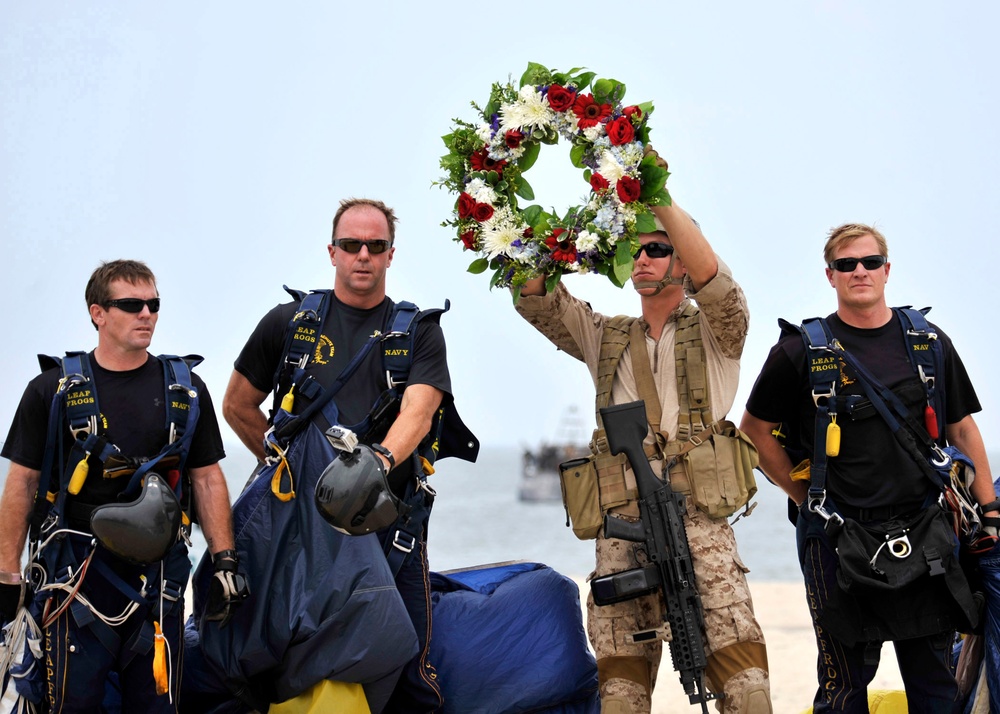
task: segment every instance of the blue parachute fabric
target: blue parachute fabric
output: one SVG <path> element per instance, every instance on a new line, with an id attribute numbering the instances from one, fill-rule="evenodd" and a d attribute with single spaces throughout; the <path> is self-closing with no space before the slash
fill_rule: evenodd
<path id="1" fill-rule="evenodd" d="M 512 714 L 516 712 L 543 712 L 547 714 L 597 714 L 600 710 L 596 662 L 587 644 L 577 583 L 542 564 L 518 562 L 431 575 L 434 629 L 430 649 L 430 660 L 437 669 L 444 696 L 443 714 Z"/>
<path id="2" fill-rule="evenodd" d="M 418 652 L 416 635 L 376 535 L 346 536 L 324 522 L 314 504 L 315 483 L 336 453 L 320 429 L 311 423 L 296 435 L 286 453 L 289 470 L 281 474 L 281 492 L 294 488 L 295 497 L 283 502 L 271 491 L 278 464 L 263 465 L 233 506 L 234 530 L 241 568 L 247 572 L 251 593 L 225 628 L 202 619 L 213 567 L 207 552 L 194 575 L 194 616 L 200 636 L 200 654 L 228 689 L 241 700 L 265 712 L 269 704 L 293 698 L 323 679 L 362 683 L 370 702 L 387 699 L 404 664 Z"/>
<path id="3" fill-rule="evenodd" d="M 984 662 L 989 692 L 990 712 L 1000 712 L 1000 545 L 997 545 L 985 556 L 980 559 L 980 567 L 986 598 L 986 609 L 984 627 Z"/>

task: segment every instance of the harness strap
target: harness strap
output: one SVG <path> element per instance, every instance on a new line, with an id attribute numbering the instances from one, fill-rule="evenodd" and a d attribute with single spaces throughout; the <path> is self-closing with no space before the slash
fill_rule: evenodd
<path id="1" fill-rule="evenodd" d="M 654 434 L 659 434 L 662 415 L 662 406 L 656 390 L 656 386 L 649 359 L 645 331 L 640 321 L 636 320 L 631 324 L 630 335 L 630 354 L 637 390 L 641 399 L 645 402 L 646 408 L 647 420 Z"/>
<path id="2" fill-rule="evenodd" d="M 899 318 L 908 348 L 907 352 L 912 366 L 923 384 L 926 394 L 926 402 L 924 418 L 924 427 L 931 438 L 940 445 L 944 446 L 945 424 L 944 389 L 937 389 L 937 378 L 944 375 L 943 352 L 938 341 L 938 336 L 931 328 L 925 317 L 930 308 L 919 310 L 906 306 L 892 309 Z"/>
<path id="3" fill-rule="evenodd" d="M 412 555 L 422 539 L 426 537 L 426 530 L 436 493 L 426 485 L 426 476 L 420 466 L 415 466 L 418 476 L 408 481 L 401 503 L 401 515 L 389 529 L 383 545 L 385 556 L 394 579 L 405 563 Z"/>

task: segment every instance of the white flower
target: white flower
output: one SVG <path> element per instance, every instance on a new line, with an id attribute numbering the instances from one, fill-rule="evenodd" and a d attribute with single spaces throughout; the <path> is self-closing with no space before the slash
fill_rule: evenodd
<path id="1" fill-rule="evenodd" d="M 526 85 L 519 91 L 517 100 L 514 104 L 504 105 L 500 108 L 501 120 L 501 132 L 520 129 L 529 129 L 533 127 L 543 127 L 551 123 L 556 116 L 540 92 L 530 85 Z"/>
<path id="2" fill-rule="evenodd" d="M 491 141 L 493 133 L 492 127 L 489 124 L 483 123 L 478 126 L 476 132 L 477 137 L 487 144 Z"/>
<path id="3" fill-rule="evenodd" d="M 600 156 L 598 161 L 597 172 L 601 174 L 613 187 L 617 180 L 626 174 L 626 168 L 618 161 L 613 152 L 609 151 L 604 151 Z"/>
<path id="4" fill-rule="evenodd" d="M 482 245 L 491 260 L 501 254 L 514 258 L 519 251 L 513 243 L 522 238 L 522 232 L 510 223 L 502 223 L 494 226 L 485 225 L 482 234 Z"/>
<path id="5" fill-rule="evenodd" d="M 488 203 L 492 205 L 496 204 L 498 197 L 496 191 L 488 184 L 480 178 L 470 180 L 466 187 L 466 192 L 475 199 L 478 203 Z"/>
<path id="6" fill-rule="evenodd" d="M 604 135 L 605 129 L 603 124 L 598 123 L 598 124 L 584 129 L 583 134 L 586 139 L 592 143 L 597 142 L 600 137 Z"/>
<path id="7" fill-rule="evenodd" d="M 583 229 L 578 235 L 576 241 L 577 250 L 581 252 L 587 252 L 597 247 L 600 237 L 600 236 Z"/>

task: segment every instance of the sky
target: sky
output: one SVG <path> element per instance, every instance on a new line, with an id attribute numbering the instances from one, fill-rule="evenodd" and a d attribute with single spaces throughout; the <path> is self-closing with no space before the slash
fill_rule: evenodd
<path id="1" fill-rule="evenodd" d="M 475 119 L 470 102 L 485 103 L 492 83 L 519 78 L 530 60 L 561 71 L 580 66 L 627 84 L 626 103 L 654 102 L 651 141 L 672 167 L 667 189 L 694 217 L 747 293 L 752 316 L 740 388 L 731 416 L 737 421 L 782 317 L 795 321 L 835 310 L 835 296 L 823 273 L 821 253 L 827 230 L 844 222 L 875 223 L 888 238 L 892 265 L 887 294 L 890 304 L 934 307 L 930 317 L 955 340 L 985 409 L 976 417 L 990 449 L 998 448 L 1000 384 L 988 378 L 995 333 L 982 319 L 996 278 L 1000 107 L 995 78 L 1000 52 L 995 36 L 1000 10 L 992 4 L 847 0 L 622 4 L 550 1 L 519 9 L 455 3 L 336 3 L 188 2 L 134 4 L 74 1 L 4 2 L 0 8 L 0 289 L 7 342 L 0 373 L 0 428 L 5 434 L 25 384 L 38 371 L 36 356 L 96 345 L 83 297 L 86 280 L 102 259 L 144 259 L 156 274 L 163 303 L 152 352 L 204 355 L 200 371 L 219 408 L 235 357 L 262 314 L 284 298 L 282 284 L 304 289 L 333 286 L 326 246 L 338 200 L 355 195 L 383 199 L 400 215 L 395 256 L 388 274 L 388 295 L 429 307 L 452 303 L 443 319 L 457 408 L 486 446 L 529 446 L 556 435 L 568 409 L 591 415 L 594 393 L 585 367 L 557 351 L 514 312 L 508 292 L 489 290 L 487 276 L 466 273 L 472 258 L 443 226 L 456 197 L 433 185 L 453 118 Z M 541 204 L 563 210 L 582 201 L 588 188 L 563 143 L 547 147 L 527 176 Z M 636 293 L 590 274 L 566 279 L 570 289 L 606 314 L 639 312 Z"/>

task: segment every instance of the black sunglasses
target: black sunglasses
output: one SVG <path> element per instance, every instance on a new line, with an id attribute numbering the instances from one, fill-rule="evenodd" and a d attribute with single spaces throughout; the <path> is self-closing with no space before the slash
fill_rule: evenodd
<path id="1" fill-rule="evenodd" d="M 662 258 L 670 256 L 675 251 L 672 245 L 662 242 L 651 242 L 640 246 L 638 250 L 633 255 L 633 259 L 636 260 L 639 258 L 644 250 L 649 258 Z"/>
<path id="2" fill-rule="evenodd" d="M 831 261 L 828 265 L 829 268 L 837 271 L 846 273 L 855 271 L 859 261 L 865 269 L 870 271 L 882 267 L 887 261 L 887 257 L 880 255 L 872 255 L 859 258 L 842 258 Z"/>
<path id="3" fill-rule="evenodd" d="M 150 313 L 158 313 L 160 306 L 160 299 L 159 297 L 146 300 L 135 298 L 128 298 L 109 300 L 105 305 L 105 309 L 115 307 L 127 313 L 137 314 L 141 312 L 144 307 L 148 307 Z"/>
<path id="4" fill-rule="evenodd" d="M 381 254 L 387 251 L 391 246 L 391 241 L 383 239 L 377 239 L 368 241 L 350 238 L 333 240 L 333 245 L 342 249 L 348 253 L 353 254 L 358 254 L 361 250 L 362 246 L 367 246 L 369 253 L 373 255 Z"/>

